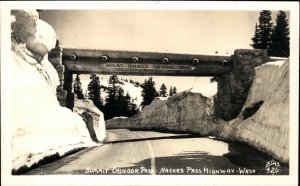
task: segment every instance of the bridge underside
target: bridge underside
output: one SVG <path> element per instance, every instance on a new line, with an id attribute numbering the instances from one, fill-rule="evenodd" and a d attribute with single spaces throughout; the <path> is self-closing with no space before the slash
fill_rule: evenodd
<path id="1" fill-rule="evenodd" d="M 128 75 L 150 75 L 179 76 L 211 76 L 220 75 L 232 71 L 232 56 L 219 56 L 197 55 L 162 53 L 141 52 L 121 51 L 117 51 L 80 49 L 64 49 L 63 54 L 63 63 L 67 70 L 73 73 L 86 74 L 94 73 L 105 74 Z"/>

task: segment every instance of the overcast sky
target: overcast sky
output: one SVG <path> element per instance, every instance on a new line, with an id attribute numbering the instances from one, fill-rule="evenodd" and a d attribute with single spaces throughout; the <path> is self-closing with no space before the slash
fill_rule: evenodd
<path id="1" fill-rule="evenodd" d="M 121 50 L 135 50 L 142 51 L 192 53 L 198 54 L 207 53 L 212 53 L 217 50 L 221 53 L 226 53 L 227 49 L 231 54 L 235 48 L 250 48 L 251 38 L 259 15 L 259 11 L 198 11 L 170 10 L 166 11 L 158 10 L 47 10 L 42 12 L 41 18 L 53 26 L 62 45 L 66 47 Z"/>
<path id="2" fill-rule="evenodd" d="M 158 52 L 188 53 L 195 54 L 213 54 L 216 50 L 221 54 L 233 54 L 234 49 L 243 48 L 250 48 L 251 40 L 259 15 L 259 11 L 224 11 L 184 10 L 43 10 L 40 18 L 48 22 L 55 30 L 62 47 L 79 48 L 105 49 L 114 50 L 126 50 Z M 193 78 L 189 81 L 199 84 L 208 82 L 208 78 Z M 180 90 L 190 89 L 190 85 L 186 85 L 186 79 L 181 81 L 175 83 L 183 86 Z M 276 20 L 276 12 L 273 10 L 273 20 Z M 172 82 L 172 80 L 164 78 L 164 80 Z M 158 81 L 162 78 L 154 78 Z M 162 81 L 156 84 L 161 85 Z M 171 84 L 166 85 L 171 87 Z"/>

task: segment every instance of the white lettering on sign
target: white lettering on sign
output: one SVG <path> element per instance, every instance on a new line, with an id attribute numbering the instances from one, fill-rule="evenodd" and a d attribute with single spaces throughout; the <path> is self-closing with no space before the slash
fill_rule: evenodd
<path id="1" fill-rule="evenodd" d="M 181 65 L 163 64 L 136 64 L 118 63 L 103 63 L 99 65 L 104 68 L 117 68 L 134 69 L 153 69 L 170 70 L 191 70 L 195 69 L 191 66 L 187 65 Z"/>

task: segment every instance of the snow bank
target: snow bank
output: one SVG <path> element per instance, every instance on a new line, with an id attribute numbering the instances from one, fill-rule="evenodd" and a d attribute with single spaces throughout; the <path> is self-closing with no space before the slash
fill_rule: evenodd
<path id="1" fill-rule="evenodd" d="M 257 69 L 262 67 L 263 66 L 267 65 L 271 65 L 280 67 L 281 66 L 287 61 L 285 60 L 276 60 L 278 61 L 269 62 L 255 68 Z"/>
<path id="2" fill-rule="evenodd" d="M 148 129 L 165 130 L 183 132 L 199 133 L 203 135 L 208 135 L 214 130 L 215 126 L 213 123 L 214 119 L 213 114 L 213 101 L 211 98 L 207 98 L 198 93 L 193 93 L 190 91 L 186 91 L 177 94 L 167 99 L 162 100 L 158 98 L 154 99 L 151 104 L 143 108 L 142 112 L 130 118 L 126 119 L 116 118 L 106 121 L 107 128 L 131 128 Z"/>
<path id="3" fill-rule="evenodd" d="M 11 100 L 12 108 L 12 170 L 16 171 L 21 168 L 29 168 L 44 158 L 51 155 L 56 154 L 62 155 L 74 149 L 94 145 L 89 136 L 89 134 L 81 117 L 77 114 L 71 112 L 71 110 L 59 106 L 55 92 L 56 87 L 58 84 L 58 76 L 53 66 L 47 59 L 46 53 L 52 48 L 54 48 L 56 39 L 55 33 L 50 25 L 38 19 L 38 12 L 30 10 L 12 10 L 12 63 L 12 78 L 10 90 L 13 100 Z"/>
<path id="4" fill-rule="evenodd" d="M 147 106 L 137 115 L 127 119 L 121 119 L 119 118 L 105 121 L 108 128 L 126 128 L 151 129 L 195 133 L 205 136 L 214 136 L 228 140 L 244 142 L 284 162 L 289 162 L 289 59 L 283 63 L 279 61 L 265 64 L 255 70 L 255 78 L 248 95 L 245 105 L 237 118 L 228 122 L 217 120 L 214 116 L 213 99 L 205 97 L 200 94 L 189 91 L 182 92 L 175 95 L 166 100 L 155 99 L 151 104 Z"/>
<path id="5" fill-rule="evenodd" d="M 94 141 L 98 142 L 99 141 L 103 141 L 106 137 L 106 131 L 104 118 L 104 114 L 93 104 L 92 100 L 84 99 L 85 100 L 80 99 L 76 99 L 74 102 L 74 106 L 73 111 L 76 113 L 80 114 L 84 119 L 88 129 L 91 137 Z"/>
<path id="6" fill-rule="evenodd" d="M 164 101 L 168 99 L 168 97 L 157 97 L 154 99 L 160 99 L 158 100 Z"/>
<path id="7" fill-rule="evenodd" d="M 257 69 L 254 81 L 250 90 L 245 104 L 241 112 L 237 118 L 229 124 L 230 128 L 235 130 L 224 130 L 220 135 L 226 138 L 233 138 L 247 143 L 283 161 L 288 162 L 289 158 L 289 90 L 289 60 L 286 60 L 283 64 L 282 61 L 267 63 Z M 260 107 L 251 117 L 245 118 L 246 110 L 253 109 L 253 104 L 262 103 Z"/>

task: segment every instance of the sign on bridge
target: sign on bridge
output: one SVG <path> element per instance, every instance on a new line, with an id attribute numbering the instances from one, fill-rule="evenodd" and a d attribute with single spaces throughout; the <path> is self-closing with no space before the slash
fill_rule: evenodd
<path id="1" fill-rule="evenodd" d="M 141 52 L 121 51 L 94 50 L 84 49 L 63 49 L 63 63 L 70 72 L 83 74 L 84 73 L 114 74 L 133 75 L 157 75 L 180 76 L 213 76 L 223 74 L 232 70 L 231 56 L 219 56 L 197 55 L 162 53 Z"/>
<path id="2" fill-rule="evenodd" d="M 120 63 L 102 63 L 98 65 L 103 68 L 118 68 L 135 69 L 151 69 L 168 70 L 191 70 L 195 69 L 191 66 L 189 65 L 181 65 L 157 64 L 138 64 Z"/>

